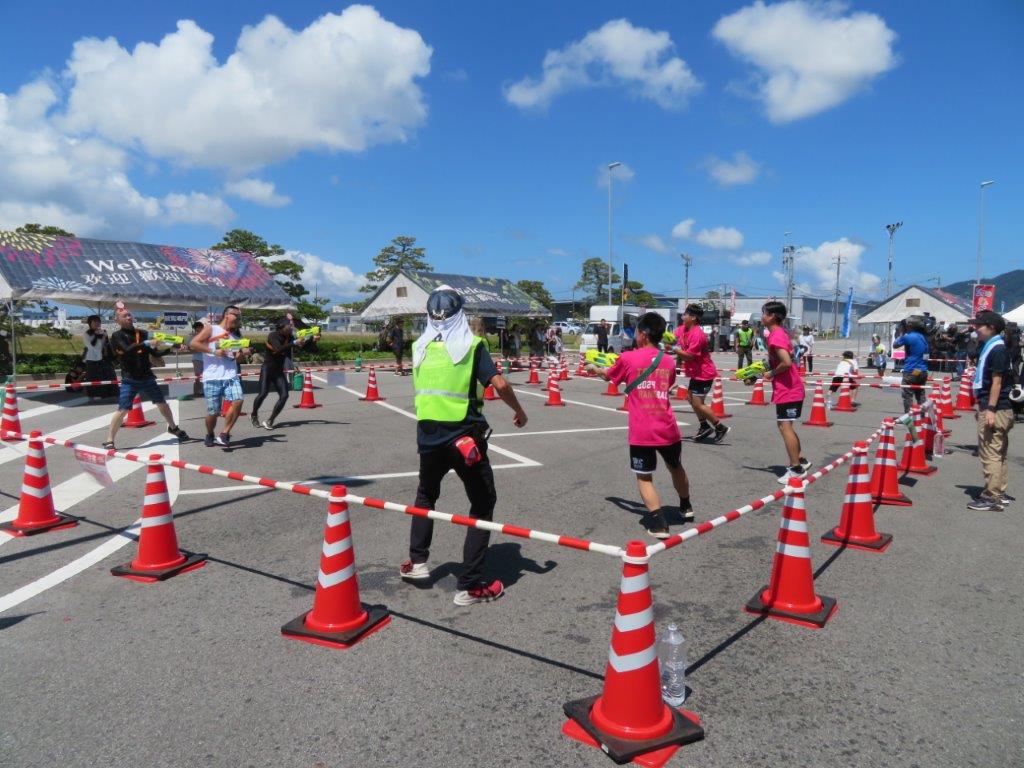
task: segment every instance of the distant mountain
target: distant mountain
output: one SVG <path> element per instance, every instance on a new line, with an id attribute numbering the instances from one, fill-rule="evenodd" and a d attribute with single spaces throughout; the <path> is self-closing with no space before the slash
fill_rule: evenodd
<path id="1" fill-rule="evenodd" d="M 1002 303 L 1005 303 L 1005 310 L 1009 311 L 1024 303 L 1024 269 L 1018 269 L 1004 273 L 993 278 L 983 277 L 982 284 L 995 284 L 995 309 L 999 309 Z M 945 286 L 942 290 L 964 298 L 970 303 L 974 281 L 961 281 Z"/>

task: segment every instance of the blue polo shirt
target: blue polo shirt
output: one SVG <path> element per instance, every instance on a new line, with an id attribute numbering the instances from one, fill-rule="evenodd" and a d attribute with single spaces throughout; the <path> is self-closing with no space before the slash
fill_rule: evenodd
<path id="1" fill-rule="evenodd" d="M 918 369 L 927 371 L 928 366 L 925 358 L 929 352 L 929 346 L 923 335 L 915 331 L 911 331 L 896 339 L 893 346 L 898 347 L 905 347 L 906 355 L 903 367 L 904 371 Z"/>

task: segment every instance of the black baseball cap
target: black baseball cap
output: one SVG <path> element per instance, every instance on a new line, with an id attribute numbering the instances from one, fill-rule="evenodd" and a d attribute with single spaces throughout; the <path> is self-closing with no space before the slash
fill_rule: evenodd
<path id="1" fill-rule="evenodd" d="M 999 314 L 993 311 L 981 311 L 974 319 L 974 324 L 979 326 L 984 325 L 991 326 L 998 334 L 1005 330 L 1006 324 L 1004 318 Z"/>
<path id="2" fill-rule="evenodd" d="M 427 302 L 427 313 L 430 318 L 436 320 L 446 320 L 454 316 L 463 309 L 464 303 L 462 296 L 454 289 L 446 286 L 442 286 L 431 293 Z"/>

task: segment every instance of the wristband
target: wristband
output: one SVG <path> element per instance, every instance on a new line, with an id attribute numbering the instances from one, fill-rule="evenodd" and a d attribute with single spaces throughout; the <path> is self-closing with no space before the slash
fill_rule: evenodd
<path id="1" fill-rule="evenodd" d="M 995 405 L 987 405 L 985 410 L 993 413 L 997 411 L 997 406 Z"/>

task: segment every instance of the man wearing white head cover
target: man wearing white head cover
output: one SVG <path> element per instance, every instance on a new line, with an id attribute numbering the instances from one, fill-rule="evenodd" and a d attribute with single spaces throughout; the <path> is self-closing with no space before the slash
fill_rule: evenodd
<path id="1" fill-rule="evenodd" d="M 499 373 L 481 338 L 473 335 L 464 312 L 462 296 L 449 286 L 442 286 L 431 293 L 427 303 L 427 329 L 413 344 L 413 378 L 417 419 L 417 442 L 420 459 L 419 482 L 415 503 L 416 507 L 433 509 L 440 492 L 441 480 L 451 469 L 462 479 L 470 504 L 469 516 L 491 521 L 496 498 L 492 469 L 487 454 L 487 438 L 491 430 L 483 414 L 482 388 L 489 385 L 513 411 L 513 425 L 525 427 L 527 417 L 510 386 Z M 458 579 L 454 602 L 459 606 L 494 600 L 503 594 L 504 588 L 500 580 L 486 580 L 483 575 L 484 560 L 489 540 L 489 532 L 468 527 L 463 550 L 463 567 Z M 401 578 L 412 581 L 430 580 L 428 561 L 434 521 L 414 516 L 411 525 L 409 559 L 400 565 Z"/>

